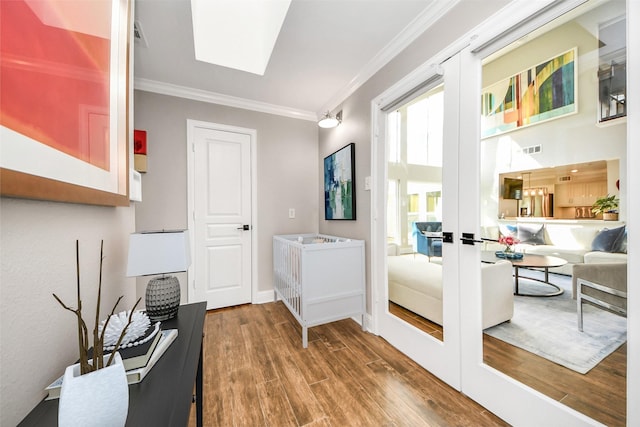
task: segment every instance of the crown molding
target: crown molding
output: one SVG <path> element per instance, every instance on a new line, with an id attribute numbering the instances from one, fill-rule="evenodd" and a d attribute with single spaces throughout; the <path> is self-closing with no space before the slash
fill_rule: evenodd
<path id="1" fill-rule="evenodd" d="M 204 102 L 265 113 L 283 116 L 302 120 L 317 121 L 318 117 L 316 113 L 308 111 L 291 108 L 222 94 L 163 82 L 140 78 L 134 78 L 134 89 L 194 100 Z"/>
<path id="2" fill-rule="evenodd" d="M 338 105 L 351 95 L 376 73 L 446 14 L 450 10 L 462 0 L 435 0 L 429 6 L 410 23 L 388 44 L 364 66 L 362 70 L 345 86 L 332 97 L 318 113 L 318 117 L 326 111 L 331 111 Z"/>

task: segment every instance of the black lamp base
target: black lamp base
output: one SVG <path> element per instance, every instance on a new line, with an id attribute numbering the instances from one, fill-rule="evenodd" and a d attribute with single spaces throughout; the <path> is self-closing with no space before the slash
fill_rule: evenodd
<path id="1" fill-rule="evenodd" d="M 180 303 L 180 285 L 178 279 L 174 276 L 164 276 L 156 278 L 150 280 L 147 286 L 145 300 L 146 308 L 146 312 L 149 318 L 153 322 L 162 321 L 170 319 L 176 316 Z"/>

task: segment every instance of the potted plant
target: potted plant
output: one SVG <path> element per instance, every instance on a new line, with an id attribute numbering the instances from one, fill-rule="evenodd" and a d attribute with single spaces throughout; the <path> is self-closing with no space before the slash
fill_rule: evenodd
<path id="1" fill-rule="evenodd" d="M 608 195 L 603 197 L 598 198 L 592 205 L 592 212 L 597 215 L 602 214 L 604 220 L 618 220 L 618 213 L 619 199 L 614 195 Z"/>
<path id="2" fill-rule="evenodd" d="M 101 245 L 100 272 L 96 308 L 95 324 L 91 341 L 89 330 L 82 316 L 82 302 L 80 296 L 80 275 L 78 241 L 76 241 L 77 305 L 76 309 L 69 307 L 54 293 L 53 296 L 63 308 L 74 313 L 76 317 L 79 353 L 79 363 L 66 368 L 62 383 L 58 413 L 59 426 L 102 426 L 107 425 L 124 426 L 128 410 L 128 387 L 126 373 L 120 356 L 117 351 L 126 333 L 127 328 L 131 325 L 133 313 L 140 300 L 137 301 L 130 313 L 127 324 L 123 329 L 111 354 L 104 356 L 103 351 L 103 344 L 109 320 L 114 316 L 115 309 L 122 297 L 118 298 L 101 331 L 99 330 L 100 308 L 102 281 L 103 243 Z"/>

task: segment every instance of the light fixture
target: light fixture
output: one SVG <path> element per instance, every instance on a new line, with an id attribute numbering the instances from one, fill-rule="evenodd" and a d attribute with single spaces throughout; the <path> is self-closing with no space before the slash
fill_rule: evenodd
<path id="1" fill-rule="evenodd" d="M 148 282 L 145 295 L 146 313 L 152 321 L 163 321 L 176 316 L 180 302 L 180 285 L 178 279 L 174 276 L 170 276 L 166 274 L 186 271 L 190 264 L 189 238 L 187 229 L 176 231 L 158 231 L 134 233 L 130 235 L 127 273 L 127 277 L 153 275 L 163 275 L 152 279 Z"/>
<path id="2" fill-rule="evenodd" d="M 332 116 L 328 110 L 323 117 L 318 122 L 318 126 L 322 128 L 333 128 L 338 126 L 342 121 L 342 110 L 337 113 L 335 117 Z"/>

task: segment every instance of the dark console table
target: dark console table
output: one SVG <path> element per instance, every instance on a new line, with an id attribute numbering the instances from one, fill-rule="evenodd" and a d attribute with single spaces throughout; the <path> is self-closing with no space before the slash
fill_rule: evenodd
<path id="1" fill-rule="evenodd" d="M 178 315 L 173 319 L 161 323 L 163 329 L 178 329 L 178 336 L 165 353 L 147 375 L 142 382 L 129 385 L 129 408 L 126 426 L 184 426 L 188 425 L 191 406 L 193 402 L 193 388 L 195 383 L 196 396 L 197 425 L 202 426 L 203 383 L 202 378 L 203 361 L 202 352 L 204 321 L 206 310 L 206 302 L 180 305 Z M 58 399 L 47 401 L 43 399 L 18 426 L 57 426 L 58 416 Z"/>

